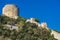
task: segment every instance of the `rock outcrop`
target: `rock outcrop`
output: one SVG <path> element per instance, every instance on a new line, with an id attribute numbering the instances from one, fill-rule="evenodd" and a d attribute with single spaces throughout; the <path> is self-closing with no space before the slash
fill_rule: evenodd
<path id="1" fill-rule="evenodd" d="M 26 22 L 35 23 L 37 25 L 39 26 L 37 27 L 41 27 L 43 28 L 50 29 L 47 27 L 47 23 L 43 22 L 41 24 L 35 21 L 35 18 L 29 18 L 31 19 L 27 19 Z"/>
<path id="2" fill-rule="evenodd" d="M 54 35 L 54 39 L 55 38 L 59 40 L 60 40 L 60 33 L 57 32 L 53 30 L 51 30 L 52 32 L 50 33 Z"/>
<path id="3" fill-rule="evenodd" d="M 30 18 L 29 20 L 28 18 L 26 22 L 35 23 L 37 26 L 38 24 L 38 28 L 39 27 L 45 28 L 49 30 L 48 25 L 47 27 L 47 23 L 43 22 L 41 24 L 37 22 L 36 22 L 34 18 Z M 60 33 L 56 32 L 57 31 L 51 30 L 52 31 L 51 34 L 52 35 L 53 33 L 54 37 L 55 38 L 57 39 L 60 40 Z"/>

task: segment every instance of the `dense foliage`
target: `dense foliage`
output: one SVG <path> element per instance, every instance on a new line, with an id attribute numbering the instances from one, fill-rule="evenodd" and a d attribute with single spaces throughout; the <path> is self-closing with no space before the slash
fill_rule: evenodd
<path id="1" fill-rule="evenodd" d="M 48 30 L 44 28 L 39 27 L 35 24 L 28 22 L 26 23 L 25 21 L 27 20 L 25 18 L 19 17 L 17 19 L 13 19 L 5 16 L 0 16 L 0 40 L 58 40 L 56 39 L 55 39 L 53 35 L 51 35 L 51 30 Z M 20 29 L 17 30 L 15 29 L 11 30 L 7 28 L 9 27 L 3 25 L 13 25 L 11 24 L 16 24 L 16 26 Z"/>

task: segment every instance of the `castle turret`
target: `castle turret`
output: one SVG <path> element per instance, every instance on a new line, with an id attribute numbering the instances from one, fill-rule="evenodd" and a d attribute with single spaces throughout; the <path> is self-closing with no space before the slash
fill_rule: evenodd
<path id="1" fill-rule="evenodd" d="M 8 4 L 4 6 L 2 10 L 3 15 L 7 16 L 11 18 L 15 18 L 16 19 L 18 15 L 18 8 L 16 7 L 17 6 L 12 4 Z"/>

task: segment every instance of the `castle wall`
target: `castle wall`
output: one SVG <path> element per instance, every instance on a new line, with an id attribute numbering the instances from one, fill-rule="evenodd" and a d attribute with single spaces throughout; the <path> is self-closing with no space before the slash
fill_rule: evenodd
<path id="1" fill-rule="evenodd" d="M 15 5 L 11 4 L 8 4 L 4 6 L 2 10 L 3 14 L 3 15 L 7 16 L 11 18 L 16 18 L 18 15 L 18 9 Z"/>

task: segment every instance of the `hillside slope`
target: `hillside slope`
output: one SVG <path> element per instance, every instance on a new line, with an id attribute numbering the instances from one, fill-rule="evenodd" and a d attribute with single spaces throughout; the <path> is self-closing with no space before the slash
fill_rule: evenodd
<path id="1" fill-rule="evenodd" d="M 47 25 L 44 24 L 46 23 L 42 23 L 41 25 L 37 22 L 39 21 L 35 19 L 35 21 L 33 22 L 29 22 L 31 21 L 26 22 L 27 19 L 26 19 L 22 17 L 18 17 L 17 19 L 13 19 L 5 16 L 0 16 L 0 40 L 56 40 L 58 39 L 54 38 L 54 35 L 51 35 L 51 31 L 52 32 L 48 27 L 47 29 Z M 38 26 L 38 24 L 39 24 L 39 25 Z M 44 28 L 44 26 L 45 26 L 45 27 Z M 17 29 L 17 30 L 16 31 L 16 29 Z"/>
<path id="2" fill-rule="evenodd" d="M 28 19 L 27 22 L 34 23 L 37 25 L 38 25 L 38 27 L 46 28 L 48 30 L 50 29 L 47 27 L 47 23 L 43 22 L 41 24 L 37 22 L 36 22 L 34 18 L 30 18 L 32 19 Z M 54 38 L 58 39 L 59 40 L 60 40 L 60 33 L 56 31 L 52 30 L 51 31 L 51 35 L 54 35 Z"/>

